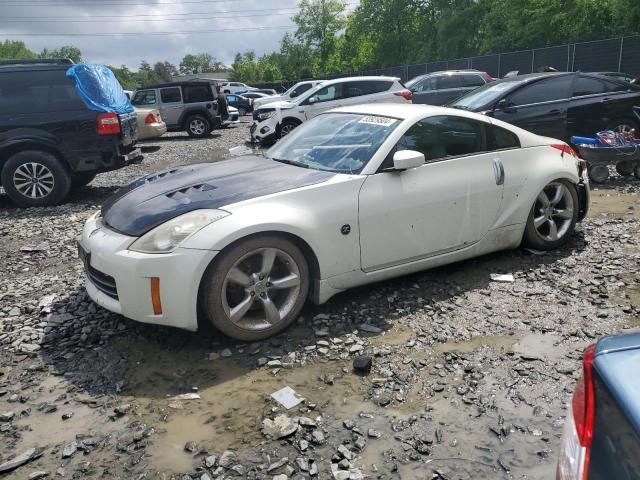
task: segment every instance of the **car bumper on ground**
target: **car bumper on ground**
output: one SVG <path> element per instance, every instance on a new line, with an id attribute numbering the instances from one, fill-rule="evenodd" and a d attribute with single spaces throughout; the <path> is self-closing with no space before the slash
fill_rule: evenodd
<path id="1" fill-rule="evenodd" d="M 591 201 L 591 197 L 590 186 L 589 180 L 587 172 L 586 163 L 580 167 L 580 181 L 577 186 L 577 193 L 578 197 L 579 209 L 578 221 L 582 221 L 587 216 L 589 209 Z"/>
<path id="2" fill-rule="evenodd" d="M 200 281 L 205 270 L 217 252 L 213 251 L 178 248 L 170 254 L 148 254 L 131 251 L 127 249 L 137 238 L 122 235 L 103 226 L 101 219 L 92 217 L 86 223 L 81 237 L 78 241 L 79 256 L 84 261 L 86 278 L 85 283 L 87 292 L 94 302 L 106 309 L 137 321 L 175 327 L 195 331 L 197 327 L 197 304 Z"/>
<path id="3" fill-rule="evenodd" d="M 232 113 L 227 116 L 225 120 L 224 119 L 221 126 L 226 127 L 234 125 L 238 125 L 240 122 L 238 113 Z"/>
<path id="4" fill-rule="evenodd" d="M 167 128 L 166 123 L 162 122 L 160 123 L 156 123 L 146 124 L 143 126 L 139 126 L 138 133 L 138 140 L 143 140 L 148 139 L 157 138 L 161 136 L 167 132 Z"/>

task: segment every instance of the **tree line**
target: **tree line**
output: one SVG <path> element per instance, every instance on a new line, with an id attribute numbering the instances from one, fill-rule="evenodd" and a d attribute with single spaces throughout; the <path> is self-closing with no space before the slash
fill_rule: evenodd
<path id="1" fill-rule="evenodd" d="M 182 74 L 194 74 L 227 71 L 228 67 L 207 53 L 185 55 L 178 66 L 168 61 L 159 61 L 152 65 L 146 61 L 142 61 L 137 71 L 133 71 L 125 65 L 119 67 L 109 66 L 120 82 L 124 89 L 131 90 L 153 84 L 171 81 L 172 77 Z M 27 48 L 23 41 L 16 41 L 6 40 L 0 43 L 0 60 L 51 58 L 69 58 L 76 63 L 83 62 L 81 50 L 76 47 L 66 46 L 50 50 L 46 48 L 39 52 L 35 52 Z"/>
<path id="2" fill-rule="evenodd" d="M 251 51 L 237 54 L 232 65 L 234 80 L 249 82 L 288 80 L 364 70 L 458 58 L 636 34 L 640 31 L 640 0 L 363 0 L 351 11 L 347 12 L 347 4 L 340 0 L 300 0 L 298 14 L 292 18 L 297 27 L 295 34 L 284 34 L 278 51 L 258 57 Z"/>

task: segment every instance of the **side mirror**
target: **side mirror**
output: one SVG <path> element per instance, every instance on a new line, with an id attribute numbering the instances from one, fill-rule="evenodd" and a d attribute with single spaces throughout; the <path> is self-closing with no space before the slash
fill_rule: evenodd
<path id="1" fill-rule="evenodd" d="M 516 113 L 517 109 L 515 105 L 511 102 L 505 99 L 501 99 L 496 105 L 494 109 L 495 110 L 496 109 L 501 110 L 506 113 Z"/>
<path id="2" fill-rule="evenodd" d="M 293 91 L 290 95 L 290 98 L 296 98 L 298 95 L 297 91 Z"/>
<path id="3" fill-rule="evenodd" d="M 315 96 L 311 96 L 308 100 L 309 105 L 310 104 L 312 104 L 316 103 L 316 98 Z"/>
<path id="4" fill-rule="evenodd" d="M 403 150 L 395 153 L 393 157 L 394 170 L 404 170 L 416 168 L 422 166 L 425 162 L 425 157 L 423 153 L 417 151 L 409 150 Z"/>

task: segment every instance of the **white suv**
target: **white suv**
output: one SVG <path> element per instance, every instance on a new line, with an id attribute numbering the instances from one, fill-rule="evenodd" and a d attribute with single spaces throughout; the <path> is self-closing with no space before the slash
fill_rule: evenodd
<path id="1" fill-rule="evenodd" d="M 378 76 L 370 77 L 353 77 L 343 78 L 327 81 L 311 89 L 292 101 L 279 101 L 268 104 L 254 110 L 253 115 L 254 120 L 250 129 L 251 141 L 257 143 L 270 143 L 287 134 L 299 125 L 325 111 L 341 106 L 374 103 L 411 103 L 412 93 L 401 83 L 399 78 Z"/>
<path id="2" fill-rule="evenodd" d="M 225 82 L 220 85 L 221 92 L 225 94 L 236 94 L 243 93 L 249 91 L 256 90 L 256 87 L 250 87 L 244 83 L 238 82 Z"/>
<path id="3" fill-rule="evenodd" d="M 305 81 L 297 83 L 281 95 L 274 95 L 254 100 L 253 107 L 255 109 L 267 104 L 277 101 L 291 101 L 311 89 L 325 82 L 322 81 L 314 80 L 312 81 Z"/>

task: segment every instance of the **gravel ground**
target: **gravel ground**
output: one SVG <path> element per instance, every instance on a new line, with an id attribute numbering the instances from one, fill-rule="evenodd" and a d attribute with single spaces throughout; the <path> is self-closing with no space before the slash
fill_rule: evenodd
<path id="1" fill-rule="evenodd" d="M 545 255 L 517 249 L 342 293 L 323 306 L 308 305 L 296 325 L 269 341 L 240 345 L 209 329 L 194 333 L 135 323 L 96 307 L 86 295 L 74 241 L 86 219 L 110 193 L 144 173 L 185 163 L 219 158 L 226 148 L 242 144 L 247 135 L 247 124 L 196 141 L 178 134 L 147 143 L 144 163 L 98 176 L 90 186 L 72 195 L 69 203 L 58 207 L 18 210 L 0 193 L 0 466 L 25 453 L 25 463 L 1 478 L 114 478 L 118 479 L 309 478 L 361 479 L 430 478 L 450 479 L 553 478 L 566 406 L 576 380 L 582 348 L 602 335 L 636 328 L 640 321 L 640 223 L 640 182 L 617 178 L 595 192 L 592 213 L 565 248 Z M 304 397 L 303 402 L 287 411 L 269 396 L 287 385 Z M 490 273 L 513 273 L 513 283 L 490 282 Z M 355 372 L 352 365 L 371 358 L 371 372 Z"/>

